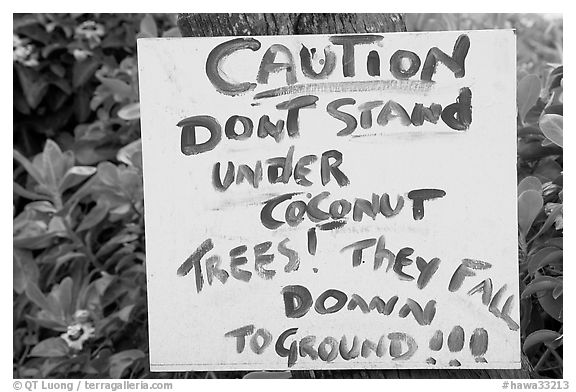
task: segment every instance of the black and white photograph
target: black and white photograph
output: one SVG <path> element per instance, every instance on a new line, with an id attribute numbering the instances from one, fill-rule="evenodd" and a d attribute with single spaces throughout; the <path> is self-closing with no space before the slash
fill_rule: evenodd
<path id="1" fill-rule="evenodd" d="M 188 390 L 202 380 L 265 379 L 286 385 L 292 379 L 307 380 L 306 388 L 317 379 L 381 380 L 371 388 L 403 388 L 409 380 L 420 380 L 419 389 L 471 388 L 481 390 L 568 389 L 574 385 L 564 373 L 563 222 L 563 13 L 421 13 L 335 12 L 219 13 L 12 13 L 13 22 L 13 304 L 13 390 Z M 467 379 L 492 381 L 468 387 Z"/>

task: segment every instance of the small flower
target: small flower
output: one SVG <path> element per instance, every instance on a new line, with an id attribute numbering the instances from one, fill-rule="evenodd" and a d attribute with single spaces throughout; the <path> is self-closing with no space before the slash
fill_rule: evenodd
<path id="1" fill-rule="evenodd" d="M 76 324 L 68 325 L 67 332 L 61 335 L 61 338 L 65 340 L 69 347 L 76 350 L 82 350 L 84 342 L 95 336 L 95 330 L 91 323 L 74 323 Z"/>
<path id="2" fill-rule="evenodd" d="M 39 65 L 38 58 L 38 52 L 34 50 L 35 48 L 33 44 L 29 44 L 29 40 L 25 39 L 13 34 L 13 61 L 23 64 L 24 66 L 33 67 Z"/>
<path id="3" fill-rule="evenodd" d="M 14 49 L 15 47 L 23 45 L 23 41 L 18 35 L 14 34 L 13 35 L 13 45 Z"/>
<path id="4" fill-rule="evenodd" d="M 134 57 L 125 57 L 121 62 L 118 70 L 132 78 L 136 77 L 137 73 L 137 65 L 136 61 Z"/>
<path id="5" fill-rule="evenodd" d="M 87 323 L 90 319 L 91 314 L 89 310 L 83 309 L 81 309 L 76 311 L 73 317 L 76 322 L 79 323 Z"/>
<path id="6" fill-rule="evenodd" d="M 544 210 L 547 215 L 549 215 L 555 210 L 558 208 L 562 209 L 562 204 L 558 203 L 547 203 L 545 206 Z M 554 223 L 555 221 L 555 226 L 556 230 L 563 230 L 563 212 L 561 209 L 560 212 L 556 217 Z"/>
<path id="7" fill-rule="evenodd" d="M 73 53 L 73 55 L 77 61 L 82 61 L 86 59 L 88 57 L 92 55 L 92 52 L 88 50 L 80 49 L 74 49 L 72 55 Z"/>
<path id="8" fill-rule="evenodd" d="M 50 22 L 46 24 L 45 27 L 46 32 L 51 33 L 54 31 L 57 25 L 57 24 L 53 22 Z"/>
<path id="9" fill-rule="evenodd" d="M 553 195 L 555 193 L 559 192 L 562 188 L 562 187 L 550 181 L 543 184 L 543 196 L 545 197 Z"/>
<path id="10" fill-rule="evenodd" d="M 106 64 L 103 64 L 97 71 L 96 69 L 95 75 L 98 77 L 107 77 L 112 75 L 112 68 Z"/>
<path id="11" fill-rule="evenodd" d="M 101 37 L 104 36 L 105 32 L 104 26 L 100 24 L 93 21 L 86 21 L 81 24 L 75 28 L 75 38 L 88 41 L 88 44 L 91 49 L 99 45 L 101 41 Z"/>

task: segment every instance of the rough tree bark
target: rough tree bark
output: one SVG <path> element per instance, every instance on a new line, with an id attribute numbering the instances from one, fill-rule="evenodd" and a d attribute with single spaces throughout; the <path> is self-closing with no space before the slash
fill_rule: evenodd
<path id="1" fill-rule="evenodd" d="M 396 32 L 406 31 L 406 26 L 401 14 L 304 14 L 296 13 L 274 14 L 219 14 L 215 13 L 205 14 L 192 14 L 184 13 L 179 15 L 178 26 L 183 36 L 190 37 L 276 35 L 321 34 L 371 33 Z M 358 370 L 292 371 L 292 377 L 297 378 L 353 378 L 364 379 L 369 378 L 402 379 L 452 378 L 481 379 L 487 378 L 502 379 L 530 378 L 531 368 L 529 361 L 523 356 L 523 368 L 519 370 L 472 370 L 462 369 L 448 370 L 408 369 Z"/>

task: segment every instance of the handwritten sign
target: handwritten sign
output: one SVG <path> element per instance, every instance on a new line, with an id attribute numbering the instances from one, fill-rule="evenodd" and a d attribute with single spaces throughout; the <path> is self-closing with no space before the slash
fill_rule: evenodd
<path id="1" fill-rule="evenodd" d="M 472 31 L 468 32 L 148 39 L 138 40 L 144 172 L 150 351 L 152 371 L 251 369 L 446 368 L 520 368 L 516 202 L 515 39 L 513 31 Z"/>

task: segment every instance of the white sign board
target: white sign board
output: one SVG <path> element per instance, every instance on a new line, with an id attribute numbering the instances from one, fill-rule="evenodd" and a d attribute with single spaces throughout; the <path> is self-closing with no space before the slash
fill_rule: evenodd
<path id="1" fill-rule="evenodd" d="M 152 371 L 275 369 L 478 368 L 520 368 L 520 355 L 516 204 L 515 38 L 513 30 L 422 33 L 138 39 L 144 174 L 150 351 Z"/>

